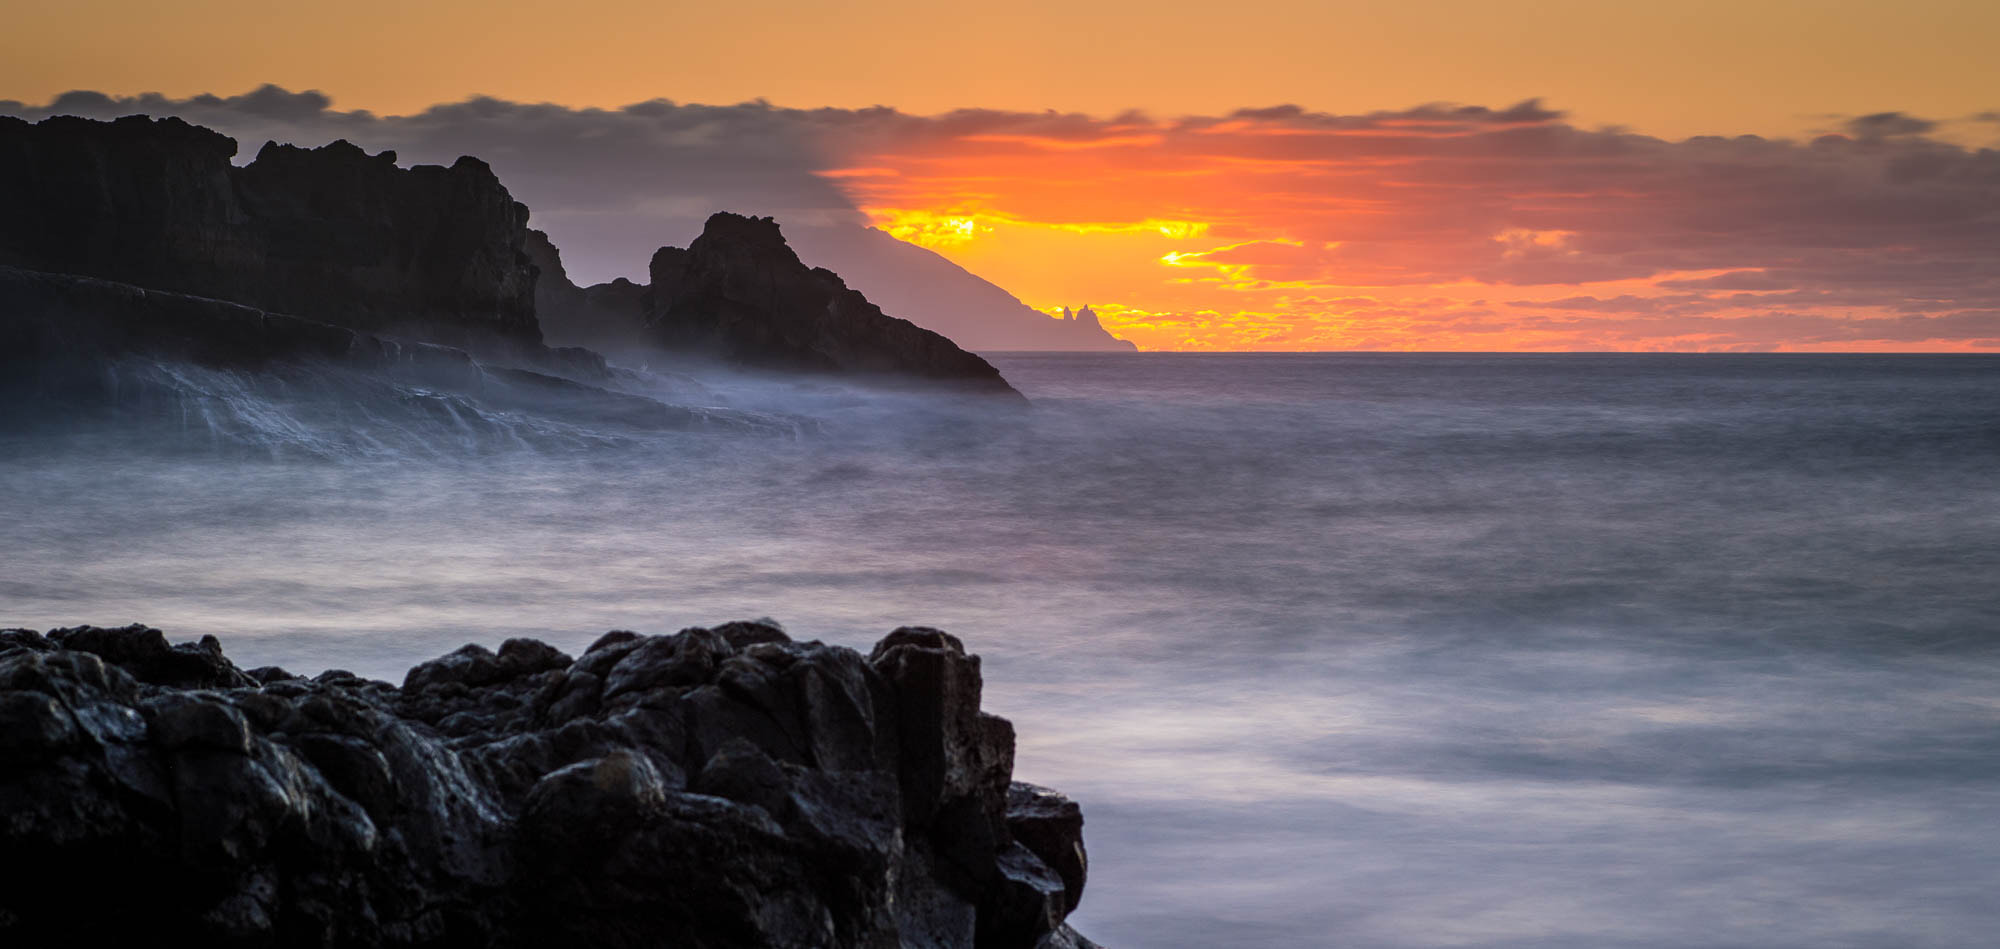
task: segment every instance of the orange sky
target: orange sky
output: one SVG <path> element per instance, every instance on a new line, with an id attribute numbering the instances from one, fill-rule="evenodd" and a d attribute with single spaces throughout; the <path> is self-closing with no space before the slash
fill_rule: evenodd
<path id="1" fill-rule="evenodd" d="M 1425 109 L 1351 117 L 1282 110 L 1173 121 L 1019 116 L 860 155 L 855 166 L 830 173 L 885 230 L 938 250 L 1044 307 L 1089 301 L 1114 331 L 1151 349 L 1596 349 L 1989 350 L 2000 345 L 2000 155 L 1937 142 L 1922 122 L 1898 115 L 1864 119 L 1811 143 L 1753 139 L 1670 142 L 1645 136 L 1576 129 L 1557 113 L 1527 104 L 1508 109 Z"/>
<path id="2" fill-rule="evenodd" d="M 760 97 L 795 107 L 887 105 L 922 114 L 964 107 L 1113 113 L 1134 107 L 1164 114 L 1209 113 L 1282 103 L 1344 113 L 1446 101 L 1503 104 L 1537 96 L 1559 103 L 1585 125 L 1620 124 L 1655 135 L 1792 134 L 1814 126 L 1821 114 L 1902 110 L 1945 119 L 1995 108 L 1994 44 L 2000 35 L 2000 4 L 1979 0 L 1687 0 L 1635 4 L 1605 0 L 1236 0 L 1016 0 L 990 5 L 911 0 L 668 2 L 661 0 L 343 0 L 333 3 L 256 0 L 68 0 L 10 4 L 0 36 L 0 97 L 40 102 L 69 89 L 176 95 L 237 92 L 262 83 L 330 92 L 347 108 L 399 114 L 477 94 L 519 101 L 609 108 L 657 97 L 724 104 Z"/>
<path id="3" fill-rule="evenodd" d="M 1998 160 L 1975 149 L 2000 141 L 1999 3 L 1956 0 L 1745 0 L 1631 4 L 1596 0 L 1212 3 L 1021 0 L 990 9 L 905 0 L 841 3 L 484 2 L 293 4 L 216 0 L 170 4 L 74 0 L 13 10 L 0 40 L 0 96 L 34 104 L 79 87 L 118 95 L 238 93 L 264 82 L 331 93 L 340 109 L 406 116 L 472 95 L 607 110 L 650 99 L 727 103 L 763 96 L 785 107 L 897 107 L 890 120 L 858 112 L 796 114 L 825 139 L 814 168 L 881 227 L 941 252 L 1041 308 L 1092 303 L 1114 331 L 1148 348 L 1705 349 L 1990 349 L 2000 344 L 2000 288 L 1985 274 L 2000 243 Z M 1427 102 L 1481 103 L 1480 114 L 1415 108 Z M 1849 125 L 1858 115 L 1901 113 L 1874 126 Z M 1785 141 L 1687 140 L 1749 133 Z M 1502 111 L 1538 97 L 1547 110 Z"/>

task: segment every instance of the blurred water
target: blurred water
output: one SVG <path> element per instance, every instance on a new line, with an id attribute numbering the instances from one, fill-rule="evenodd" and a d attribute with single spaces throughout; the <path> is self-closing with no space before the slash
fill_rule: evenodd
<path id="1" fill-rule="evenodd" d="M 422 393 L 323 382 L 272 387 L 176 369 L 194 397 L 160 445 L 97 430 L 9 437 L 0 464 L 0 625 L 149 622 L 181 638 L 216 632 L 239 664 L 348 669 L 382 679 L 462 643 L 533 634 L 573 651 L 610 627 L 651 631 L 770 614 L 797 635 L 864 647 L 893 626 L 917 622 L 951 629 L 986 657 L 988 707 L 1016 721 L 1020 777 L 1062 788 L 1085 803 L 1093 870 L 1078 928 L 1115 946 L 1976 947 L 2000 925 L 2000 357 L 1259 355 L 1014 356 L 996 362 L 1035 403 L 1027 414 L 825 387 L 731 382 L 681 402 L 724 405 L 742 431 L 652 435 Z"/>

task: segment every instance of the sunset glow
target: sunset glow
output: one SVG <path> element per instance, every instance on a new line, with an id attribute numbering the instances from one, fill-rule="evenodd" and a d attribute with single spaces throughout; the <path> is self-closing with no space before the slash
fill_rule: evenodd
<path id="1" fill-rule="evenodd" d="M 944 256 L 1044 312 L 1091 303 L 1107 328 L 1147 349 L 1253 349 L 1979 351 L 2000 347 L 2000 107 L 1989 49 L 2000 7 L 1932 0 L 1878 9 L 1783 0 L 1648 7 L 1565 0 L 1518 10 L 1452 0 L 1388 10 L 1362 3 L 1269 3 L 1231 11 L 1230 28 L 1157 4 L 1038 4 L 995 17 L 889 0 L 851 10 L 675 10 L 616 2 L 553 21 L 510 3 L 396 9 L 399 29 L 371 38 L 392 45 L 475 25 L 486 40 L 388 56 L 390 73 L 283 57 L 232 32 L 378 30 L 388 5 L 365 4 L 321 18 L 229 0 L 208 4 L 203 31 L 109 0 L 37 9 L 0 49 L 3 113 L 177 114 L 232 132 L 251 150 L 265 137 L 311 145 L 342 137 L 413 160 L 448 162 L 468 150 L 487 158 L 589 280 L 642 276 L 650 248 L 680 241 L 713 209 L 776 216 L 790 229 L 868 225 Z M 748 36 L 759 55 L 722 58 L 704 36 Z M 518 49 L 535 54 L 473 62 L 467 49 Z"/>
<path id="2" fill-rule="evenodd" d="M 0 946 L 978 949 L 1980 949 L 2000 940 L 2000 176 L 2000 0 L 728 0 L 53 0 L 10 4 L 0 45 L 0 839 Z"/>
<path id="3" fill-rule="evenodd" d="M 1990 271 L 1954 237 L 1980 213 L 1969 208 L 1922 220 L 1884 208 L 1885 202 L 1934 201 L 1954 186 L 1991 196 L 1990 186 L 1968 180 L 1993 164 L 1994 153 L 1951 146 L 1877 116 L 1808 142 L 1743 137 L 1667 141 L 1623 132 L 1580 130 L 1539 101 L 1501 109 L 1438 107 L 1356 116 L 1320 115 L 1293 108 L 1240 111 L 1226 117 L 1158 120 L 1020 114 L 941 118 L 922 140 L 843 156 L 857 168 L 826 173 L 884 231 L 948 255 L 1044 310 L 1088 300 L 1112 331 L 1150 349 L 1707 350 L 1982 350 L 2000 346 L 2000 292 Z"/>

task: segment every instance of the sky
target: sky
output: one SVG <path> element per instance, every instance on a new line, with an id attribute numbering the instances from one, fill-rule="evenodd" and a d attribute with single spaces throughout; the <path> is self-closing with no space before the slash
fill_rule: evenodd
<path id="1" fill-rule="evenodd" d="M 340 136 L 420 162 L 476 153 L 491 162 L 584 279 L 642 275 L 643 260 L 715 208 L 775 214 L 790 227 L 874 225 L 938 251 L 1044 310 L 1089 303 L 1112 331 L 1150 349 L 2000 350 L 2000 59 L 2000 5 L 1988 2 L 1464 2 L 1010 3 L 1003 9 L 888 0 L 819 4 L 508 3 L 118 3 L 84 0 L 12 10 L 0 53 L 0 113 L 172 111 L 239 136 L 247 159 L 265 137 L 313 145 Z"/>

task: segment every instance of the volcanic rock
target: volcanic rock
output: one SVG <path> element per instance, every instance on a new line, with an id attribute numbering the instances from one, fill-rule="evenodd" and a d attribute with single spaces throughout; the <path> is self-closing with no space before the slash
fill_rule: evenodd
<path id="1" fill-rule="evenodd" d="M 308 680 L 271 668 L 240 672 L 212 638 L 176 645 L 150 627 L 0 630 L 0 853 L 0 941 L 9 945 L 155 943 L 246 946 L 939 947 L 1086 949 L 1092 945 L 1062 923 L 1082 889 L 1081 812 L 1049 790 L 1011 783 L 1012 726 L 980 711 L 979 661 L 955 637 L 925 628 L 895 630 L 866 657 L 844 648 L 793 640 L 763 620 L 661 636 L 609 633 L 575 659 L 534 640 L 511 639 L 495 652 L 473 644 L 410 670 L 401 687 L 333 671 Z"/>

